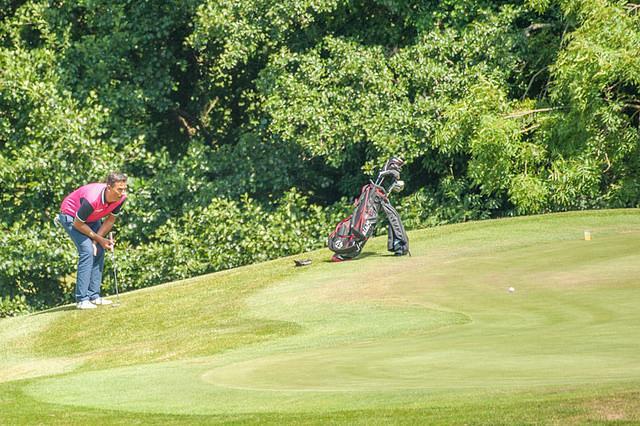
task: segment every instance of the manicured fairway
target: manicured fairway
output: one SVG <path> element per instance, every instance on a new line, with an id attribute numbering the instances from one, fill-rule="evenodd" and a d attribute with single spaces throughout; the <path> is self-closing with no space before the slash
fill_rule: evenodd
<path id="1" fill-rule="evenodd" d="M 96 312 L 58 311 L 0 322 L 0 383 L 0 411 L 13 409 L 6 392 L 16 392 L 36 410 L 61 409 L 108 413 L 103 421 L 117 421 L 119 413 L 152 421 L 163 420 L 214 420 L 317 422 L 329 419 L 351 421 L 383 418 L 400 422 L 428 418 L 447 423 L 569 422 L 623 420 L 640 421 L 640 210 L 623 210 L 552 215 L 463 224 L 410 233 L 413 256 L 398 258 L 385 254 L 383 240 L 372 241 L 359 261 L 331 264 L 328 250 L 311 254 L 313 265 L 295 269 L 290 258 L 124 295 L 120 309 L 102 308 Z M 583 241 L 583 230 L 591 230 L 593 241 Z M 17 411 L 10 419 L 20 421 Z"/>

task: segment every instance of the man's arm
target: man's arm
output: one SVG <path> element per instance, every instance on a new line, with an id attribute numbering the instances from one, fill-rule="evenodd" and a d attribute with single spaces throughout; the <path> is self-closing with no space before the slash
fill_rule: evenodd
<path id="1" fill-rule="evenodd" d="M 105 220 L 103 222 L 97 233 L 101 236 L 103 237 L 108 234 L 111 230 L 115 222 L 116 218 L 113 214 L 109 214 Z"/>
<path id="2" fill-rule="evenodd" d="M 98 233 L 95 233 L 88 225 L 77 218 L 74 219 L 73 225 L 75 229 L 87 236 L 94 241 L 99 244 L 105 249 L 111 249 L 112 245 L 111 241 L 99 234 L 104 229 L 106 221 L 109 221 L 110 216 L 102 225 Z M 114 217 L 109 226 L 109 230 L 110 230 L 115 220 Z"/>

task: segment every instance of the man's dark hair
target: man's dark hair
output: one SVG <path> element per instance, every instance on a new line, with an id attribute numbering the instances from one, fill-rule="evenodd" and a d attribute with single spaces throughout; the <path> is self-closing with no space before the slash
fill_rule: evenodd
<path id="1" fill-rule="evenodd" d="M 106 180 L 106 184 L 111 187 L 113 187 L 115 183 L 120 182 L 126 182 L 127 180 L 127 175 L 123 173 L 117 172 L 110 172 L 107 176 Z"/>

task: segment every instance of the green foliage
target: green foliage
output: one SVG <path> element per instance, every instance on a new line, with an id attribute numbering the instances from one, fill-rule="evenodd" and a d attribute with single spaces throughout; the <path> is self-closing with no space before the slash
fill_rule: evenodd
<path id="1" fill-rule="evenodd" d="M 397 209 L 401 216 L 406 229 L 416 229 L 466 221 L 487 219 L 493 216 L 493 212 L 498 209 L 500 202 L 476 192 L 469 192 L 469 182 L 465 179 L 456 179 L 450 176 L 441 180 L 436 189 L 423 188 L 402 199 Z"/>
<path id="2" fill-rule="evenodd" d="M 0 297 L 0 318 L 16 316 L 29 312 L 29 307 L 25 295 L 20 296 L 12 297 L 7 296 L 3 297 Z"/>
<path id="3" fill-rule="evenodd" d="M 320 165 L 314 166 L 304 159 L 304 153 L 298 144 L 276 138 L 267 138 L 257 133 L 250 132 L 241 134 L 234 145 L 223 145 L 214 150 L 209 151 L 205 146 L 192 143 L 191 147 L 198 147 L 201 157 L 193 162 L 202 169 L 202 182 L 193 190 L 197 192 L 197 205 L 206 205 L 215 197 L 223 197 L 237 199 L 246 193 L 261 201 L 272 201 L 296 185 L 306 192 L 329 187 L 332 183 L 327 177 L 318 176 L 315 172 Z"/>
<path id="4" fill-rule="evenodd" d="M 513 176 L 508 192 L 510 201 L 516 206 L 518 212 L 537 213 L 544 211 L 547 205 L 547 200 L 549 196 L 549 189 L 545 184 L 544 180 L 538 177 L 524 174 Z"/>
<path id="5" fill-rule="evenodd" d="M 270 130 L 289 140 L 294 140 L 313 156 L 321 156 L 335 167 L 343 163 L 348 144 L 366 143 L 373 159 L 404 151 L 402 138 L 395 130 L 402 125 L 402 118 L 409 119 L 406 115 L 408 111 L 402 108 L 402 88 L 395 84 L 393 72 L 385 64 L 383 49 L 360 48 L 354 43 L 328 37 L 316 49 L 303 55 L 282 51 L 262 76 L 261 87 L 265 96 L 264 107 L 271 116 Z"/>
<path id="6" fill-rule="evenodd" d="M 104 124 L 110 135 L 122 145 L 140 134 L 156 139 L 160 130 L 179 140 L 181 127 L 176 125 L 180 117 L 188 115 L 188 111 L 183 111 L 180 104 L 189 89 L 194 72 L 192 60 L 188 52 L 179 41 L 189 34 L 196 1 L 183 1 L 165 0 L 152 2 L 87 0 L 76 2 L 53 1 L 44 15 L 51 32 L 56 35 L 52 46 L 59 50 L 57 68 L 61 85 L 70 90 L 75 98 L 82 102 L 92 95 L 110 112 Z M 162 135 L 154 142 L 162 146 L 168 142 Z"/>
<path id="7" fill-rule="evenodd" d="M 579 129 L 584 136 L 578 160 L 581 166 L 569 167 L 569 182 L 572 175 L 582 174 L 578 184 L 583 197 L 611 199 L 618 198 L 618 193 L 635 193 L 636 200 L 640 197 L 636 185 L 630 183 L 639 177 L 637 168 L 628 168 L 632 164 L 637 164 L 639 135 L 638 130 L 638 113 L 640 109 L 637 101 L 640 90 L 640 59 L 636 53 L 640 47 L 640 17 L 617 3 L 596 0 L 564 5 L 566 12 L 575 14 L 581 25 L 568 37 L 567 45 L 560 53 L 554 68 L 553 98 L 569 103 L 571 110 L 566 125 Z M 569 208 L 575 207 L 575 203 L 567 203 Z"/>
<path id="8" fill-rule="evenodd" d="M 508 75 L 517 60 L 508 52 L 512 43 L 504 43 L 510 30 L 508 25 L 518 13 L 515 9 L 505 8 L 497 17 L 473 26 L 461 35 L 449 30 L 441 34 L 428 34 L 419 44 L 390 52 L 379 46 L 364 46 L 342 39 L 326 36 L 317 47 L 300 54 L 285 48 L 275 55 L 261 74 L 258 88 L 263 96 L 263 108 L 270 116 L 270 130 L 286 139 L 294 140 L 313 156 L 321 156 L 336 167 L 344 162 L 352 150 L 350 146 L 363 145 L 368 157 L 364 169 L 368 172 L 391 155 L 400 155 L 409 161 L 424 154 L 438 124 L 442 103 L 436 96 L 459 97 L 469 83 L 470 74 L 476 79 L 485 75 Z M 466 101 L 453 99 L 452 104 Z"/>
<path id="9" fill-rule="evenodd" d="M 318 0 L 288 1 L 254 0 L 245 2 L 206 0 L 198 8 L 194 23 L 194 31 L 186 40 L 196 53 L 205 77 L 196 89 L 199 99 L 199 120 L 217 138 L 225 138 L 230 133 L 237 137 L 237 128 L 252 118 L 245 113 L 256 107 L 253 95 L 253 81 L 269 55 L 288 43 L 294 42 L 293 38 L 299 38 L 301 44 L 305 45 L 306 32 L 321 15 L 334 11 L 345 0 Z"/>
<path id="10" fill-rule="evenodd" d="M 67 241 L 63 230 L 53 228 L 53 223 L 40 223 L 37 228 L 15 225 L 10 228 L 1 228 L 0 239 L 0 297 L 6 296 L 10 299 L 23 301 L 32 307 L 40 308 L 53 304 L 59 304 L 70 300 L 72 295 L 70 282 L 65 278 L 72 272 L 75 261 L 73 254 L 75 250 L 71 241 Z"/>

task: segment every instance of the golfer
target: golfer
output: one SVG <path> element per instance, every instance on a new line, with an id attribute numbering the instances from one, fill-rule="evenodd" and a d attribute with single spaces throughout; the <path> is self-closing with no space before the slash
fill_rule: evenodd
<path id="1" fill-rule="evenodd" d="M 71 238 L 77 248 L 79 256 L 75 293 L 75 298 L 78 309 L 93 309 L 100 305 L 107 305 L 113 303 L 109 300 L 102 298 L 100 293 L 104 263 L 104 249 L 113 249 L 113 242 L 105 237 L 111 229 L 126 199 L 127 181 L 127 175 L 120 173 L 112 172 L 107 177 L 105 183 L 92 183 L 82 186 L 65 197 L 60 208 L 59 221 Z"/>

